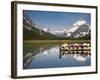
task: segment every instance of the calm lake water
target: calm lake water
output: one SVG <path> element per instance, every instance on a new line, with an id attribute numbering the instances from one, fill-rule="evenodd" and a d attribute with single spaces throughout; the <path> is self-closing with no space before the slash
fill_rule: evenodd
<path id="1" fill-rule="evenodd" d="M 60 45 L 58 44 L 36 44 L 38 43 L 34 44 L 25 44 L 24 42 L 23 53 L 24 51 L 23 56 L 23 69 L 34 69 L 38 68 L 36 69 L 43 68 L 50 68 L 65 67 L 73 67 L 86 66 L 90 66 L 91 64 L 91 55 L 90 55 L 91 53 L 87 51 L 88 52 L 84 51 L 79 51 L 81 52 L 77 51 L 68 51 L 70 52 L 66 51 L 60 51 Z"/>

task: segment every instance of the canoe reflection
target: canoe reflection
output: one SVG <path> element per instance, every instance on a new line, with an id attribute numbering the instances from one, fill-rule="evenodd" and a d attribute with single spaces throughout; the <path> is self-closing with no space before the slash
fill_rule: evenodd
<path id="1" fill-rule="evenodd" d="M 73 56 L 75 60 L 76 59 L 78 61 L 85 61 L 89 56 L 90 58 L 91 52 L 92 51 L 60 51 L 59 56 L 60 59 L 67 56 L 68 54 Z"/>

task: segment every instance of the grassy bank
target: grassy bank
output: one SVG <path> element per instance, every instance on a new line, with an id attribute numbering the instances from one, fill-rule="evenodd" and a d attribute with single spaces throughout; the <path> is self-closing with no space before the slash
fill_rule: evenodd
<path id="1" fill-rule="evenodd" d="M 54 44 L 59 43 L 59 44 L 62 43 L 66 43 L 64 42 L 69 43 L 81 43 L 86 42 L 86 43 L 91 41 L 89 40 L 24 40 L 24 43 L 45 43 L 43 44 L 48 43 L 56 43 Z"/>

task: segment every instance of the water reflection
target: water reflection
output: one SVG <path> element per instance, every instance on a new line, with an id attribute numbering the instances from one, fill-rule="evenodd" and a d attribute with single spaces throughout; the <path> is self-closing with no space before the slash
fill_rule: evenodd
<path id="1" fill-rule="evenodd" d="M 25 44 L 23 50 L 24 51 L 23 56 L 23 68 L 26 69 L 42 68 L 48 68 L 63 67 L 68 67 L 83 66 L 90 66 L 91 64 L 91 51 L 61 51 L 60 49 L 60 45 L 58 44 L 42 44 L 44 45 L 40 44 Z"/>
<path id="2" fill-rule="evenodd" d="M 90 57 L 91 53 L 90 51 L 60 51 L 59 57 L 60 59 L 64 57 L 65 56 L 66 57 L 68 55 L 72 55 L 74 59 L 76 59 L 78 61 L 85 61 Z"/>

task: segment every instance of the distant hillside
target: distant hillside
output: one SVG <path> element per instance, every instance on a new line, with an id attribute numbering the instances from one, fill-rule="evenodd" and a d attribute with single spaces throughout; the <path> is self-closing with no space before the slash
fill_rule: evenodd
<path id="1" fill-rule="evenodd" d="M 31 40 L 44 39 L 55 39 L 60 38 L 48 32 L 46 32 L 36 27 L 36 24 L 32 22 L 32 21 L 28 16 L 24 15 L 23 18 L 23 39 L 26 40 Z"/>

